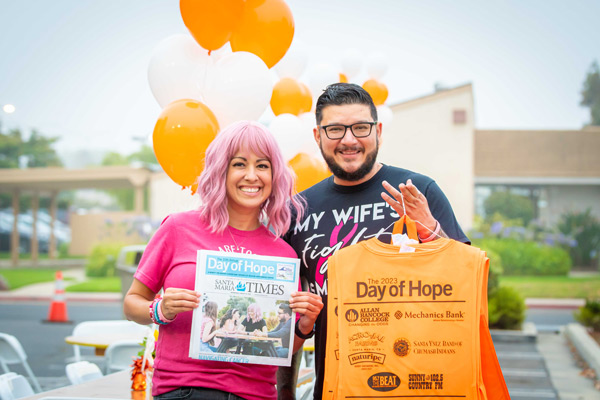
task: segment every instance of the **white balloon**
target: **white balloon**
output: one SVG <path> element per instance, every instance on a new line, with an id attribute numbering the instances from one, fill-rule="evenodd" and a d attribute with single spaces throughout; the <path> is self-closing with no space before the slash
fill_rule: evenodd
<path id="1" fill-rule="evenodd" d="M 269 129 L 276 139 L 282 151 L 284 160 L 288 161 L 300 152 L 310 153 L 313 149 L 311 148 L 309 139 L 313 139 L 312 131 L 306 129 L 301 120 L 297 116 L 290 114 L 281 114 L 272 119 Z"/>
<path id="2" fill-rule="evenodd" d="M 389 106 L 383 105 L 379 105 L 381 106 L 377 106 L 378 120 L 378 121 L 382 123 L 382 127 L 384 128 L 393 121 L 393 116 L 394 118 L 393 112 Z"/>
<path id="3" fill-rule="evenodd" d="M 308 85 L 313 97 L 313 107 L 316 103 L 316 100 L 323 92 L 328 85 L 339 82 L 339 74 L 336 68 L 329 64 L 325 63 L 320 63 L 311 67 L 308 72 Z"/>
<path id="4" fill-rule="evenodd" d="M 148 80 L 150 88 L 159 105 L 163 108 L 173 101 L 181 99 L 192 99 L 200 101 L 202 92 L 213 62 L 206 50 L 199 46 L 191 36 L 183 34 L 177 34 L 169 37 L 161 41 L 155 48 L 148 67 Z"/>
<path id="5" fill-rule="evenodd" d="M 387 72 L 388 66 L 388 60 L 384 53 L 376 52 L 369 55 L 367 63 L 367 69 L 369 77 L 375 79 L 380 79 Z"/>
<path id="6" fill-rule="evenodd" d="M 307 46 L 301 40 L 294 40 L 285 55 L 273 68 L 277 73 L 279 79 L 287 77 L 297 79 L 304 73 L 308 60 L 308 54 L 309 54 Z"/>
<path id="7" fill-rule="evenodd" d="M 251 53 L 240 51 L 225 55 L 215 63 L 210 79 L 207 83 L 207 88 L 204 94 L 204 102 L 213 112 L 217 118 L 221 129 L 237 120 L 258 120 L 268 106 L 273 90 L 271 75 L 267 66 L 259 57 Z"/>
<path id="8" fill-rule="evenodd" d="M 343 57 L 341 61 L 341 71 L 345 74 L 348 79 L 350 79 L 358 74 L 362 68 L 363 56 L 358 50 L 353 48 L 345 51 Z"/>
<path id="9" fill-rule="evenodd" d="M 303 137 L 306 142 L 303 146 L 303 148 L 307 154 L 317 157 L 321 157 L 321 153 L 319 147 L 314 138 L 313 129 L 316 128 L 316 120 L 314 112 L 308 112 L 299 115 L 298 117 L 301 121 L 303 126 L 303 132 L 308 132 L 311 134 Z"/>
<path id="10" fill-rule="evenodd" d="M 220 48 L 216 50 L 211 51 L 210 56 L 211 57 L 212 57 L 214 62 L 215 62 L 224 57 L 224 56 L 232 53 L 231 45 L 229 41 Z"/>
<path id="11" fill-rule="evenodd" d="M 275 116 L 271 108 L 272 107 L 267 107 L 263 113 L 258 120 L 258 122 L 268 127 L 271 123 Z"/>

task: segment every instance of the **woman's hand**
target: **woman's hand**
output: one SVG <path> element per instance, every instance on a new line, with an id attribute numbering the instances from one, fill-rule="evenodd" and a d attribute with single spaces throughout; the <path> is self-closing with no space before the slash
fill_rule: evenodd
<path id="1" fill-rule="evenodd" d="M 167 288 L 164 292 L 161 303 L 161 309 L 164 317 L 170 320 L 174 318 L 179 313 L 193 310 L 199 306 L 201 293 L 191 290 L 179 288 Z"/>

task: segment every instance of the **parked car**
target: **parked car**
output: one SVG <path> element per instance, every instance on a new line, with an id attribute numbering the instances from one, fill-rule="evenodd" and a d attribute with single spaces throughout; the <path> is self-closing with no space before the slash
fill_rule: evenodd
<path id="1" fill-rule="evenodd" d="M 33 232 L 33 217 L 31 211 L 19 214 L 17 227 L 19 234 L 19 251 L 23 253 L 31 252 L 31 239 Z M 51 218 L 49 214 L 43 210 L 39 210 L 37 217 L 37 228 L 38 248 L 40 253 L 47 253 L 49 248 L 50 234 L 50 226 Z M 10 251 L 11 234 L 13 229 L 14 217 L 11 209 L 0 210 L 0 251 Z M 69 243 L 71 239 L 71 233 L 68 225 L 56 219 L 54 226 L 54 233 L 58 246 L 62 243 Z"/>

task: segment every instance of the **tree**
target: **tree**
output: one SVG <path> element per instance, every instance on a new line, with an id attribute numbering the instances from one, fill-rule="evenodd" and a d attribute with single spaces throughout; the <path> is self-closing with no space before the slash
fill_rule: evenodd
<path id="1" fill-rule="evenodd" d="M 524 196 L 514 194 L 508 191 L 494 191 L 484 202 L 484 207 L 486 215 L 486 218 L 490 219 L 497 213 L 508 219 L 520 219 L 525 227 L 534 217 L 534 210 L 533 205 L 530 199 Z"/>
<path id="2" fill-rule="evenodd" d="M 158 164 L 158 162 L 151 147 L 146 145 L 143 145 L 140 150 L 131 154 L 127 156 L 121 154 L 116 152 L 111 152 L 106 154 L 103 159 L 102 164 L 103 166 L 118 165 L 128 165 L 132 162 L 141 162 L 149 164 Z"/>
<path id="3" fill-rule="evenodd" d="M 105 155 L 101 163 L 102 166 L 111 166 L 128 165 L 129 163 L 126 156 L 123 156 L 122 154 L 115 152 L 110 152 Z"/>
<path id="4" fill-rule="evenodd" d="M 6 134 L 0 133 L 0 168 L 19 168 L 19 156 L 22 150 L 23 143 L 20 131 L 16 130 L 13 130 Z"/>
<path id="5" fill-rule="evenodd" d="M 116 152 L 111 152 L 106 154 L 102 161 L 102 166 L 128 165 L 132 162 L 141 162 L 149 164 L 158 164 L 158 162 L 151 147 L 146 145 L 143 145 L 140 150 L 127 156 L 121 154 Z M 129 210 L 133 209 L 134 197 L 133 189 L 111 189 L 106 191 L 117 200 L 117 202 L 120 207 L 125 210 Z"/>
<path id="6" fill-rule="evenodd" d="M 134 194 L 133 189 L 125 188 L 120 189 L 109 189 L 105 191 L 112 196 L 116 201 L 120 208 L 125 210 L 129 210 L 133 209 L 134 198 Z M 127 157 L 119 153 L 115 152 L 110 152 L 105 155 L 102 161 L 102 166 L 106 166 L 127 165 L 129 164 Z"/>
<path id="7" fill-rule="evenodd" d="M 22 157 L 25 157 L 26 162 L 25 167 L 32 167 L 63 166 L 60 159 L 53 146 L 58 141 L 58 137 L 46 137 L 34 130 L 27 141 L 23 140 L 23 135 L 19 129 L 13 129 L 6 133 L 3 132 L 0 125 L 0 168 L 19 168 Z M 7 193 L 0 193 L 0 208 L 7 208 L 12 206 L 12 195 Z M 31 195 L 26 193 L 19 196 L 20 210 L 24 210 L 30 207 L 31 201 Z M 45 197 L 41 197 L 40 202 L 40 208 L 48 208 L 50 200 Z M 65 208 L 69 200 L 60 202 L 59 207 Z M 64 196 L 59 199 L 64 200 Z"/>
<path id="8" fill-rule="evenodd" d="M 151 164 L 158 164 L 157 159 L 151 146 L 143 145 L 139 151 L 131 154 L 127 157 L 129 161 L 137 161 L 146 163 Z"/>
<path id="9" fill-rule="evenodd" d="M 591 66 L 588 72 L 585 80 L 583 84 L 583 88 L 581 92 L 582 98 L 580 105 L 590 108 L 591 121 L 590 122 L 591 125 L 600 125 L 600 69 L 597 61 L 594 61 Z"/>
<path id="10" fill-rule="evenodd" d="M 24 142 L 23 153 L 27 158 L 27 167 L 39 167 L 62 166 L 62 162 L 53 147 L 53 145 L 60 139 L 57 137 L 45 137 L 35 130 L 33 130 L 27 142 Z"/>
<path id="11" fill-rule="evenodd" d="M 28 140 L 24 140 L 20 129 L 13 129 L 7 133 L 0 132 L 0 168 L 19 168 L 19 161 L 22 157 L 26 157 L 26 167 L 39 167 L 62 166 L 62 162 L 53 147 L 59 139 L 58 137 L 45 137 L 37 131 L 33 130 Z"/>

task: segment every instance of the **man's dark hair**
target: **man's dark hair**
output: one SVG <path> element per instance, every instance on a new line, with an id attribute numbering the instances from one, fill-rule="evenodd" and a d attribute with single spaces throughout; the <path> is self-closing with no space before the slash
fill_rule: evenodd
<path id="1" fill-rule="evenodd" d="M 356 84 L 348 83 L 337 83 L 327 86 L 323 93 L 320 95 L 317 101 L 315 111 L 317 125 L 320 125 L 322 118 L 322 110 L 327 106 L 334 105 L 357 104 L 363 104 L 370 107 L 371 115 L 374 121 L 377 121 L 377 110 L 369 93 L 360 86 Z"/>
<path id="2" fill-rule="evenodd" d="M 285 313 L 291 316 L 292 314 L 291 307 L 290 309 L 289 303 L 280 303 L 279 306 L 280 309 Z"/>

